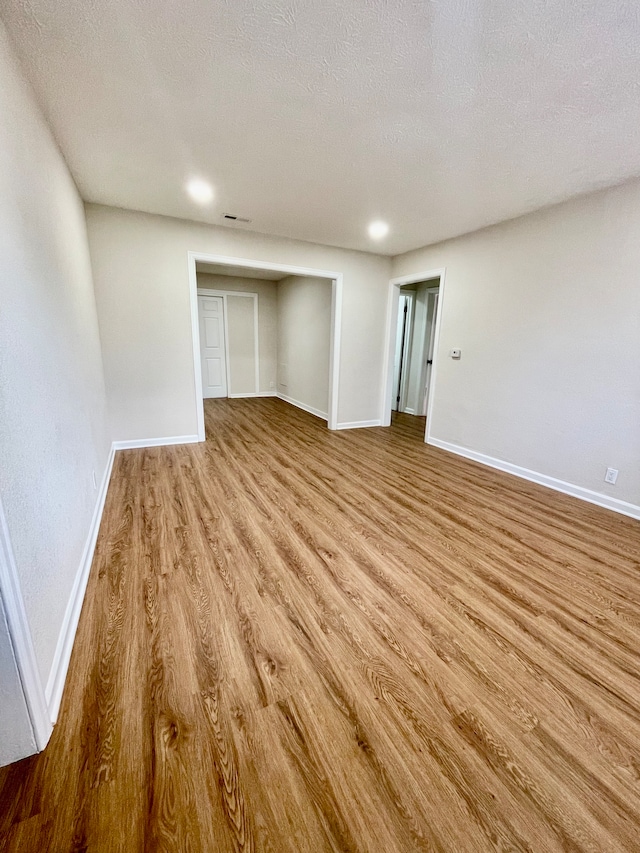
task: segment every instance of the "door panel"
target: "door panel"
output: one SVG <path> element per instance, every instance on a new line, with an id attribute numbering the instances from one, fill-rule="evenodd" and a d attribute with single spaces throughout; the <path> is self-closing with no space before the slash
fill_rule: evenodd
<path id="1" fill-rule="evenodd" d="M 222 366 L 221 359 L 217 358 L 206 358 L 207 374 L 207 386 L 215 388 L 221 387 L 224 383 L 224 379 L 222 373 Z"/>
<path id="2" fill-rule="evenodd" d="M 221 344 L 221 319 L 217 317 L 213 317 L 205 316 L 205 346 L 208 348 L 218 348 Z"/>
<path id="3" fill-rule="evenodd" d="M 227 388 L 225 350 L 224 305 L 223 297 L 214 297 L 200 296 L 198 300 L 203 398 L 227 397 Z"/>

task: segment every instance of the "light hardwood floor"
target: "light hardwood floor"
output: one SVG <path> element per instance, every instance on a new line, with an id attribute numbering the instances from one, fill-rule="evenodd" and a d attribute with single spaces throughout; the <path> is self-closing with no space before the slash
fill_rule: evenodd
<path id="1" fill-rule="evenodd" d="M 291 853 L 341 851 L 465 853 L 640 850 L 640 525 L 636 522 L 423 445 L 423 420 L 400 416 L 393 428 L 330 433 L 322 422 L 275 399 L 207 401 L 207 444 L 118 453 L 60 715 L 46 752 L 0 771 L 0 848 L 12 851 L 271 851 Z"/>

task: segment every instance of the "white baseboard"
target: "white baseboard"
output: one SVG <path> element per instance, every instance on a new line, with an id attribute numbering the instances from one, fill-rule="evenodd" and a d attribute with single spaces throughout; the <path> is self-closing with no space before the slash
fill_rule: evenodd
<path id="1" fill-rule="evenodd" d="M 338 430 L 343 430 L 359 428 L 376 427 L 381 425 L 380 419 L 375 420 L 370 420 L 351 422 L 338 423 L 335 428 Z"/>
<path id="2" fill-rule="evenodd" d="M 452 443 L 428 436 L 427 443 L 460 456 L 473 460 L 485 465 L 519 477 L 591 503 L 640 520 L 640 506 L 635 505 L 558 479 L 463 447 Z"/>
<path id="3" fill-rule="evenodd" d="M 415 415 L 415 413 L 414 409 L 409 407 L 405 407 L 403 411 L 404 413 L 412 415 Z"/>
<path id="4" fill-rule="evenodd" d="M 313 415 L 326 421 L 328 420 L 328 414 L 287 396 L 277 391 L 277 397 L 282 400 Z"/>
<path id="5" fill-rule="evenodd" d="M 115 455 L 115 444 L 112 445 L 102 479 L 87 538 L 77 573 L 74 582 L 59 635 L 54 657 L 45 691 L 45 697 L 51 722 L 56 723 L 69 664 L 92 562 L 108 488 Z"/>
<path id="6" fill-rule="evenodd" d="M 121 450 L 162 446 L 195 443 L 201 440 L 198 435 L 185 435 L 183 436 L 173 436 L 160 438 L 140 439 L 117 441 L 113 442 L 113 450 Z"/>
<path id="7" fill-rule="evenodd" d="M 266 391 L 262 392 L 257 392 L 237 393 L 233 394 L 229 393 L 228 396 L 229 399 L 247 398 L 270 397 L 278 396 L 277 391 Z"/>

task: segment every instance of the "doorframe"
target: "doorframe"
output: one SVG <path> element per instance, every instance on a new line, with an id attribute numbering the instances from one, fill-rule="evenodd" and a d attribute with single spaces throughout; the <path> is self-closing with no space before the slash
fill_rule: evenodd
<path id="1" fill-rule="evenodd" d="M 444 306 L 444 299 L 446 272 L 446 267 L 426 271 L 393 278 L 389 282 L 387 306 L 387 352 L 381 412 L 381 426 L 390 426 L 391 422 L 395 345 L 396 344 L 398 305 L 400 292 L 400 288 L 406 285 L 415 284 L 432 279 L 439 279 L 439 301 L 435 327 L 434 354 L 430 384 L 430 390 L 427 415 L 425 442 L 430 443 L 430 432 L 437 377 L 437 369 L 440 333 Z"/>
<path id="2" fill-rule="evenodd" d="M 202 378 L 200 366 L 200 343 L 198 317 L 197 273 L 196 262 L 241 267 L 249 270 L 264 270 L 282 272 L 282 276 L 293 275 L 330 279 L 332 284 L 330 343 L 329 349 L 330 353 L 328 416 L 328 429 L 335 430 L 338 426 L 338 407 L 343 289 L 343 273 L 339 272 L 242 258 L 189 251 L 187 255 L 188 265 L 194 372 L 194 392 L 197 421 L 198 441 L 205 441 L 204 404 L 202 393 Z"/>
<path id="3" fill-rule="evenodd" d="M 223 320 L 225 339 L 225 368 L 228 398 L 240 398 L 262 396 L 260 389 L 259 350 L 259 335 L 258 294 L 254 292 L 222 290 L 198 287 L 197 292 L 198 296 L 215 296 L 223 298 Z M 253 298 L 253 334 L 255 367 L 254 374 L 254 392 L 238 393 L 234 394 L 230 393 L 230 373 L 227 296 L 235 296 Z"/>

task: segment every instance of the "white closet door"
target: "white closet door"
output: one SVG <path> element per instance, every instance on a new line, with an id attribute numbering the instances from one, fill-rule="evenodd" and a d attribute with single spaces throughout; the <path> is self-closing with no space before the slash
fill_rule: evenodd
<path id="1" fill-rule="evenodd" d="M 204 398 L 227 397 L 227 387 L 225 353 L 225 337 L 223 297 L 201 296 L 198 299 L 203 394 Z"/>

